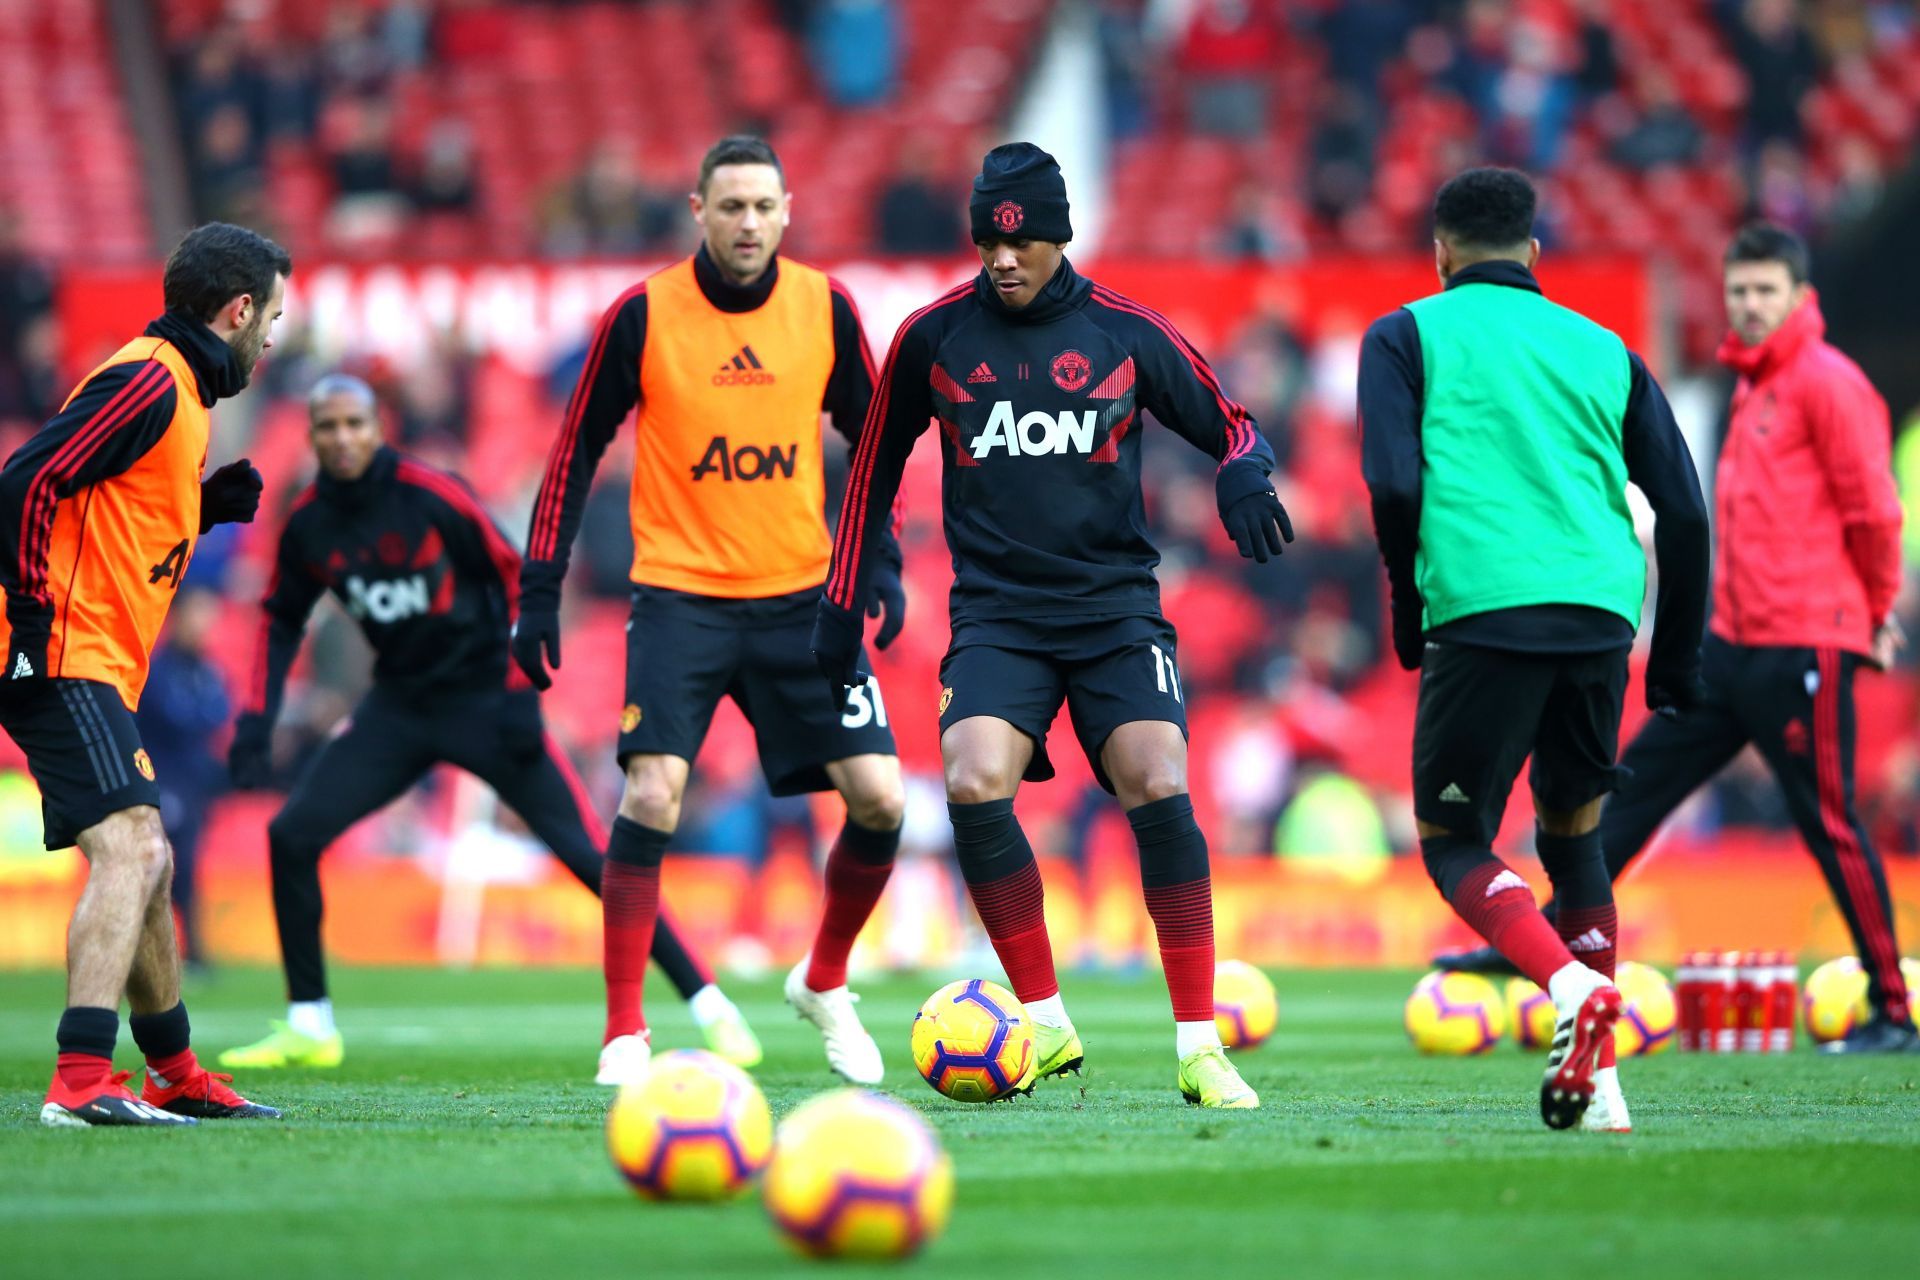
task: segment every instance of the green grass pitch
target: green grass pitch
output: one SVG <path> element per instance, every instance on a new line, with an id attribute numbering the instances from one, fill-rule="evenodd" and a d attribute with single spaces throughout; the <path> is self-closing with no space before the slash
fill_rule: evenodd
<path id="1" fill-rule="evenodd" d="M 867 983 L 862 1011 L 889 1058 L 889 1089 L 935 1122 L 956 1162 L 960 1190 L 950 1231 L 910 1267 L 914 1275 L 1092 1280 L 1109 1276 L 1474 1277 L 1565 1275 L 1732 1277 L 1909 1275 L 1920 1252 L 1920 1056 L 1875 1060 L 1664 1055 L 1630 1063 L 1624 1076 L 1638 1132 L 1627 1138 L 1546 1132 L 1536 1115 L 1539 1059 L 1505 1045 L 1477 1060 L 1421 1060 L 1398 1027 L 1408 974 L 1280 973 L 1281 1032 L 1237 1061 L 1264 1099 L 1259 1113 L 1204 1114 L 1182 1104 L 1172 1086 L 1171 1030 L 1158 978 L 1070 978 L 1064 991 L 1088 1046 L 1088 1075 L 1045 1085 L 1029 1100 L 981 1108 L 948 1103 L 921 1084 L 907 1057 L 908 1022 L 935 977 Z M 753 1197 L 720 1208 L 643 1204 L 607 1165 L 600 1130 L 607 1095 L 589 1082 L 599 1019 L 597 977 L 583 972 L 344 972 L 334 984 L 349 1057 L 336 1073 L 255 1074 L 239 1082 L 249 1095 L 286 1107 L 286 1121 L 216 1123 L 176 1133 L 43 1130 L 37 1122 L 62 987 L 57 975 L 0 976 L 0 1271 L 18 1277 L 168 1274 L 203 1276 L 750 1277 L 835 1271 L 788 1253 Z M 791 1018 L 772 981 L 732 986 L 770 1051 L 757 1076 L 778 1116 L 830 1083 L 813 1031 Z M 275 974 L 224 972 L 188 992 L 202 1054 L 258 1036 L 279 1006 Z M 683 1007 L 655 995 L 657 1044 L 696 1043 Z M 137 1061 L 123 1031 L 120 1065 Z"/>

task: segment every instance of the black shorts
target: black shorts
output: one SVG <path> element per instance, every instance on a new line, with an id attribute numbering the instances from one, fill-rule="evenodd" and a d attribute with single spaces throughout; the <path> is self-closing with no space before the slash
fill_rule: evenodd
<path id="1" fill-rule="evenodd" d="M 45 847 L 53 851 L 75 845 L 79 834 L 114 813 L 140 805 L 160 806 L 160 793 L 153 764 L 143 747 L 134 717 L 111 686 L 91 680 L 50 678 L 0 684 L 0 726 L 23 751 L 42 796 Z"/>
<path id="2" fill-rule="evenodd" d="M 1176 632 L 1171 624 L 1156 614 L 1092 620 L 963 620 L 955 623 L 951 645 L 941 665 L 940 730 L 969 717 L 986 716 L 1006 720 L 1034 741 L 1034 754 L 1022 777 L 1028 781 L 1045 781 L 1055 775 L 1045 738 L 1064 699 L 1082 750 L 1102 788 L 1115 791 L 1100 762 L 1101 751 L 1116 727 L 1133 721 L 1164 721 L 1178 725 L 1184 738 L 1188 729 L 1176 664 Z"/>
<path id="3" fill-rule="evenodd" d="M 827 684 L 811 654 L 811 630 L 820 591 L 815 589 L 773 598 L 730 600 L 643 586 L 635 588 L 628 626 L 626 687 L 617 750 L 622 763 L 631 754 L 666 754 L 695 759 L 722 696 L 732 697 L 754 729 L 760 764 L 772 794 L 782 796 L 832 789 L 825 765 L 862 754 L 897 754 L 877 679 L 851 691 L 845 710 L 835 710 Z"/>
<path id="4" fill-rule="evenodd" d="M 1501 822 L 1511 788 L 1523 763 L 1531 753 L 1530 789 L 1548 810 L 1570 811 L 1614 790 L 1619 775 L 1615 764 L 1627 676 L 1627 649 L 1580 654 L 1536 654 L 1430 640 L 1424 649 L 1413 743 L 1413 778 L 1416 817 L 1464 837 L 1490 843 Z"/>

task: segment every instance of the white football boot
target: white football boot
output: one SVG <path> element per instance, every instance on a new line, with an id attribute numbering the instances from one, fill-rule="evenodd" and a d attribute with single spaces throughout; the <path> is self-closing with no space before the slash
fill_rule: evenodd
<path id="1" fill-rule="evenodd" d="M 621 1035 L 606 1043 L 600 1054 L 595 1084 L 616 1087 L 636 1086 L 644 1082 L 647 1076 L 651 1057 L 650 1038 L 645 1032 L 639 1034 Z"/>
<path id="2" fill-rule="evenodd" d="M 859 999 L 844 986 L 820 992 L 813 991 L 804 983 L 808 962 L 805 958 L 787 975 L 784 986 L 785 998 L 800 1017 L 812 1023 L 822 1033 L 827 1060 L 831 1069 L 850 1083 L 858 1085 L 878 1085 L 883 1079 L 884 1069 L 877 1044 L 863 1026 L 852 1005 Z"/>
<path id="3" fill-rule="evenodd" d="M 1632 1133 L 1632 1125 L 1624 1095 L 1619 1084 L 1617 1067 L 1604 1067 L 1595 1069 L 1593 1081 L 1593 1098 L 1579 1125 L 1584 1132 Z"/>

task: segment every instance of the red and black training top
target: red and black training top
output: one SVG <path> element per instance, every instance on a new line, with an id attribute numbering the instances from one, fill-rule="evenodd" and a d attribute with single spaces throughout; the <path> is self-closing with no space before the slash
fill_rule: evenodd
<path id="1" fill-rule="evenodd" d="M 1275 457 L 1249 411 L 1228 397 L 1205 359 L 1164 317 L 1081 276 L 1063 259 L 1055 275 L 1027 307 L 1013 311 L 1000 300 L 985 272 L 908 318 L 893 341 L 857 448 L 841 513 L 825 595 L 833 606 L 850 611 L 864 596 L 865 578 L 914 442 L 937 420 L 943 460 L 943 517 L 955 575 L 949 606 L 952 619 L 1079 618 L 1158 613 L 1157 552 L 1149 539 L 1141 490 L 1142 410 L 1227 467 L 1272 471 Z"/>
<path id="2" fill-rule="evenodd" d="M 375 683 L 413 701 L 496 687 L 528 687 L 508 659 L 508 638 L 516 606 L 521 559 L 463 480 L 383 447 L 364 475 L 354 482 L 334 481 L 323 472 L 297 500 L 279 542 L 273 580 L 263 601 L 264 617 L 247 711 L 276 718 L 288 674 L 314 603 L 330 590 L 360 627 L 376 654 Z"/>

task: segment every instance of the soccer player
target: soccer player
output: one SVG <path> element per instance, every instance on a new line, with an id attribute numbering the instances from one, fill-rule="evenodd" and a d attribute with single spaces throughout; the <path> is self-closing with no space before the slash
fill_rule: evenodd
<path id="1" fill-rule="evenodd" d="M 1901 508 L 1890 470 L 1890 422 L 1886 404 L 1853 361 L 1824 340 L 1824 321 L 1808 278 L 1809 254 L 1797 235 L 1759 223 L 1740 231 L 1725 253 L 1724 290 L 1730 330 L 1717 355 L 1739 375 L 1715 487 L 1718 538 L 1713 619 L 1703 655 L 1707 697 L 1696 713 L 1676 722 L 1649 720 L 1620 761 L 1631 777 L 1604 809 L 1600 831 L 1609 875 L 1617 878 L 1676 807 L 1750 742 L 1759 747 L 1844 916 L 1868 979 L 1872 1018 L 1827 1050 L 1842 1053 L 1919 1050 L 1883 866 L 1854 805 L 1854 676 L 1864 666 L 1885 670 L 1904 641 L 1891 609 L 1901 580 Z M 1486 968 L 1500 957 L 1474 952 L 1438 958 L 1447 967 Z"/>
<path id="2" fill-rule="evenodd" d="M 1188 1100 L 1208 1107 L 1257 1108 L 1258 1098 L 1226 1058 L 1213 1024 L 1214 943 L 1208 850 L 1188 800 L 1186 734 L 1173 628 L 1162 616 L 1140 492 L 1142 409 L 1215 459 L 1218 512 L 1242 554 L 1266 562 L 1291 538 L 1291 526 L 1268 478 L 1275 459 L 1249 413 L 1225 395 L 1207 362 L 1162 316 L 1079 275 L 1063 253 L 1072 236 L 1066 187 L 1054 157 L 1026 142 L 989 151 L 969 198 L 971 232 L 983 265 L 979 275 L 908 318 L 895 339 L 856 455 L 812 647 L 836 695 L 862 683 L 860 604 L 884 557 L 888 511 L 914 442 L 936 417 L 941 430 L 945 530 L 954 565 L 951 646 L 942 666 L 941 747 L 957 856 L 970 896 L 1013 986 L 1036 1025 L 1036 1079 L 1080 1068 L 1084 1049 L 1061 999 L 1043 915 L 1043 883 L 1012 806 L 1020 782 L 1053 776 L 1044 738 L 1063 700 L 1097 780 L 1124 805 L 1139 844 L 1146 903 L 1154 922 L 1176 1022 L 1177 1086 Z"/>
<path id="3" fill-rule="evenodd" d="M 132 718 L 148 676 L 150 653 L 200 537 L 218 523 L 250 521 L 258 507 L 262 478 L 244 458 L 203 478 L 213 404 L 242 390 L 270 341 L 292 262 L 281 246 L 241 227 L 212 222 L 188 233 L 169 256 L 163 275 L 164 314 L 87 376 L 57 414 L 13 453 L 0 472 L 0 587 L 5 591 L 0 725 L 23 751 L 42 794 L 45 843 L 50 850 L 79 844 L 90 872 L 69 926 L 67 1007 L 57 1027 L 58 1063 L 40 1115 L 46 1126 L 195 1124 L 200 1118 L 278 1117 L 278 1110 L 249 1102 L 199 1063 L 191 1047 L 170 898 L 172 855 L 162 825 L 157 774 Z M 112 1069 L 122 995 L 131 1007 L 130 1029 L 147 1065 L 139 1098 Z"/>
<path id="4" fill-rule="evenodd" d="M 694 255 L 644 280 L 611 304 L 595 334 L 532 516 L 513 655 L 535 685 L 545 688 L 560 660 L 557 601 L 597 460 L 638 404 L 631 510 L 635 548 L 624 704 L 617 748 L 626 783 L 607 849 L 605 913 L 611 1010 L 599 1078 L 611 1084 L 643 1077 L 650 1052 L 642 1006 L 644 959 L 655 925 L 661 859 L 676 826 L 691 767 L 721 696 L 732 697 L 754 728 L 762 769 L 775 796 L 835 788 L 848 814 L 826 864 L 824 912 L 809 956 L 786 977 L 785 997 L 822 1034 L 829 1067 L 851 1082 L 870 1085 L 882 1079 L 883 1060 L 855 1013 L 846 984 L 847 954 L 889 879 L 904 809 L 903 783 L 878 684 L 869 680 L 836 707 L 805 657 L 805 636 L 828 563 L 820 416 L 824 410 L 847 439 L 857 440 L 873 389 L 871 358 L 857 312 L 843 287 L 818 270 L 777 256 L 792 204 L 779 160 L 764 140 L 736 135 L 719 141 L 704 157 L 690 207 L 703 239 Z M 882 570 L 862 602 L 887 614 L 876 643 L 886 648 L 905 621 L 899 550 L 888 532 Z"/>
<path id="5" fill-rule="evenodd" d="M 509 663 L 507 646 L 520 568 L 518 555 L 463 482 L 385 447 L 375 393 L 359 378 L 335 373 L 319 380 L 309 396 L 310 439 L 320 466 L 315 482 L 297 498 L 278 545 L 274 577 L 266 597 L 251 703 L 237 721 L 229 758 L 235 785 L 260 787 L 269 774 L 271 733 L 311 609 L 330 590 L 357 623 L 376 653 L 373 687 L 312 763 L 268 828 L 273 898 L 289 995 L 288 1017 L 259 1042 L 221 1054 L 223 1067 L 338 1066 L 345 1047 L 334 1022 L 322 958 L 320 857 L 355 822 L 407 791 L 437 763 L 453 763 L 487 782 L 588 890 L 601 891 L 603 839 L 571 762 L 544 730 L 538 695 Z M 668 926 L 656 932 L 651 953 L 685 996 L 713 1051 L 743 1066 L 757 1065 L 762 1051 L 744 1019 Z"/>
<path id="6" fill-rule="evenodd" d="M 1663 394 L 1640 359 L 1615 334 L 1546 299 L 1535 277 L 1534 188 L 1520 172 L 1485 168 L 1466 171 L 1440 188 L 1434 207 L 1436 262 L 1444 290 L 1377 319 L 1364 337 L 1358 370 L 1364 470 L 1391 590 L 1393 645 L 1403 668 L 1421 671 L 1413 750 L 1414 811 L 1427 870 L 1456 913 L 1552 997 L 1559 1018 L 1540 1099 L 1548 1126 L 1624 1131 L 1631 1126 L 1613 1060 L 1617 918 L 1597 832 L 1601 799 L 1612 788 L 1629 653 L 1643 606 L 1646 565 L 1627 502 L 1626 484 L 1638 484 L 1655 512 L 1659 584 L 1646 693 L 1649 708 L 1666 715 L 1688 710 L 1697 699 L 1709 556 L 1706 516 L 1692 462 Z M 1530 753 L 1538 856 L 1564 905 L 1555 926 L 1542 916 L 1526 883 L 1489 848 L 1519 769 Z"/>

